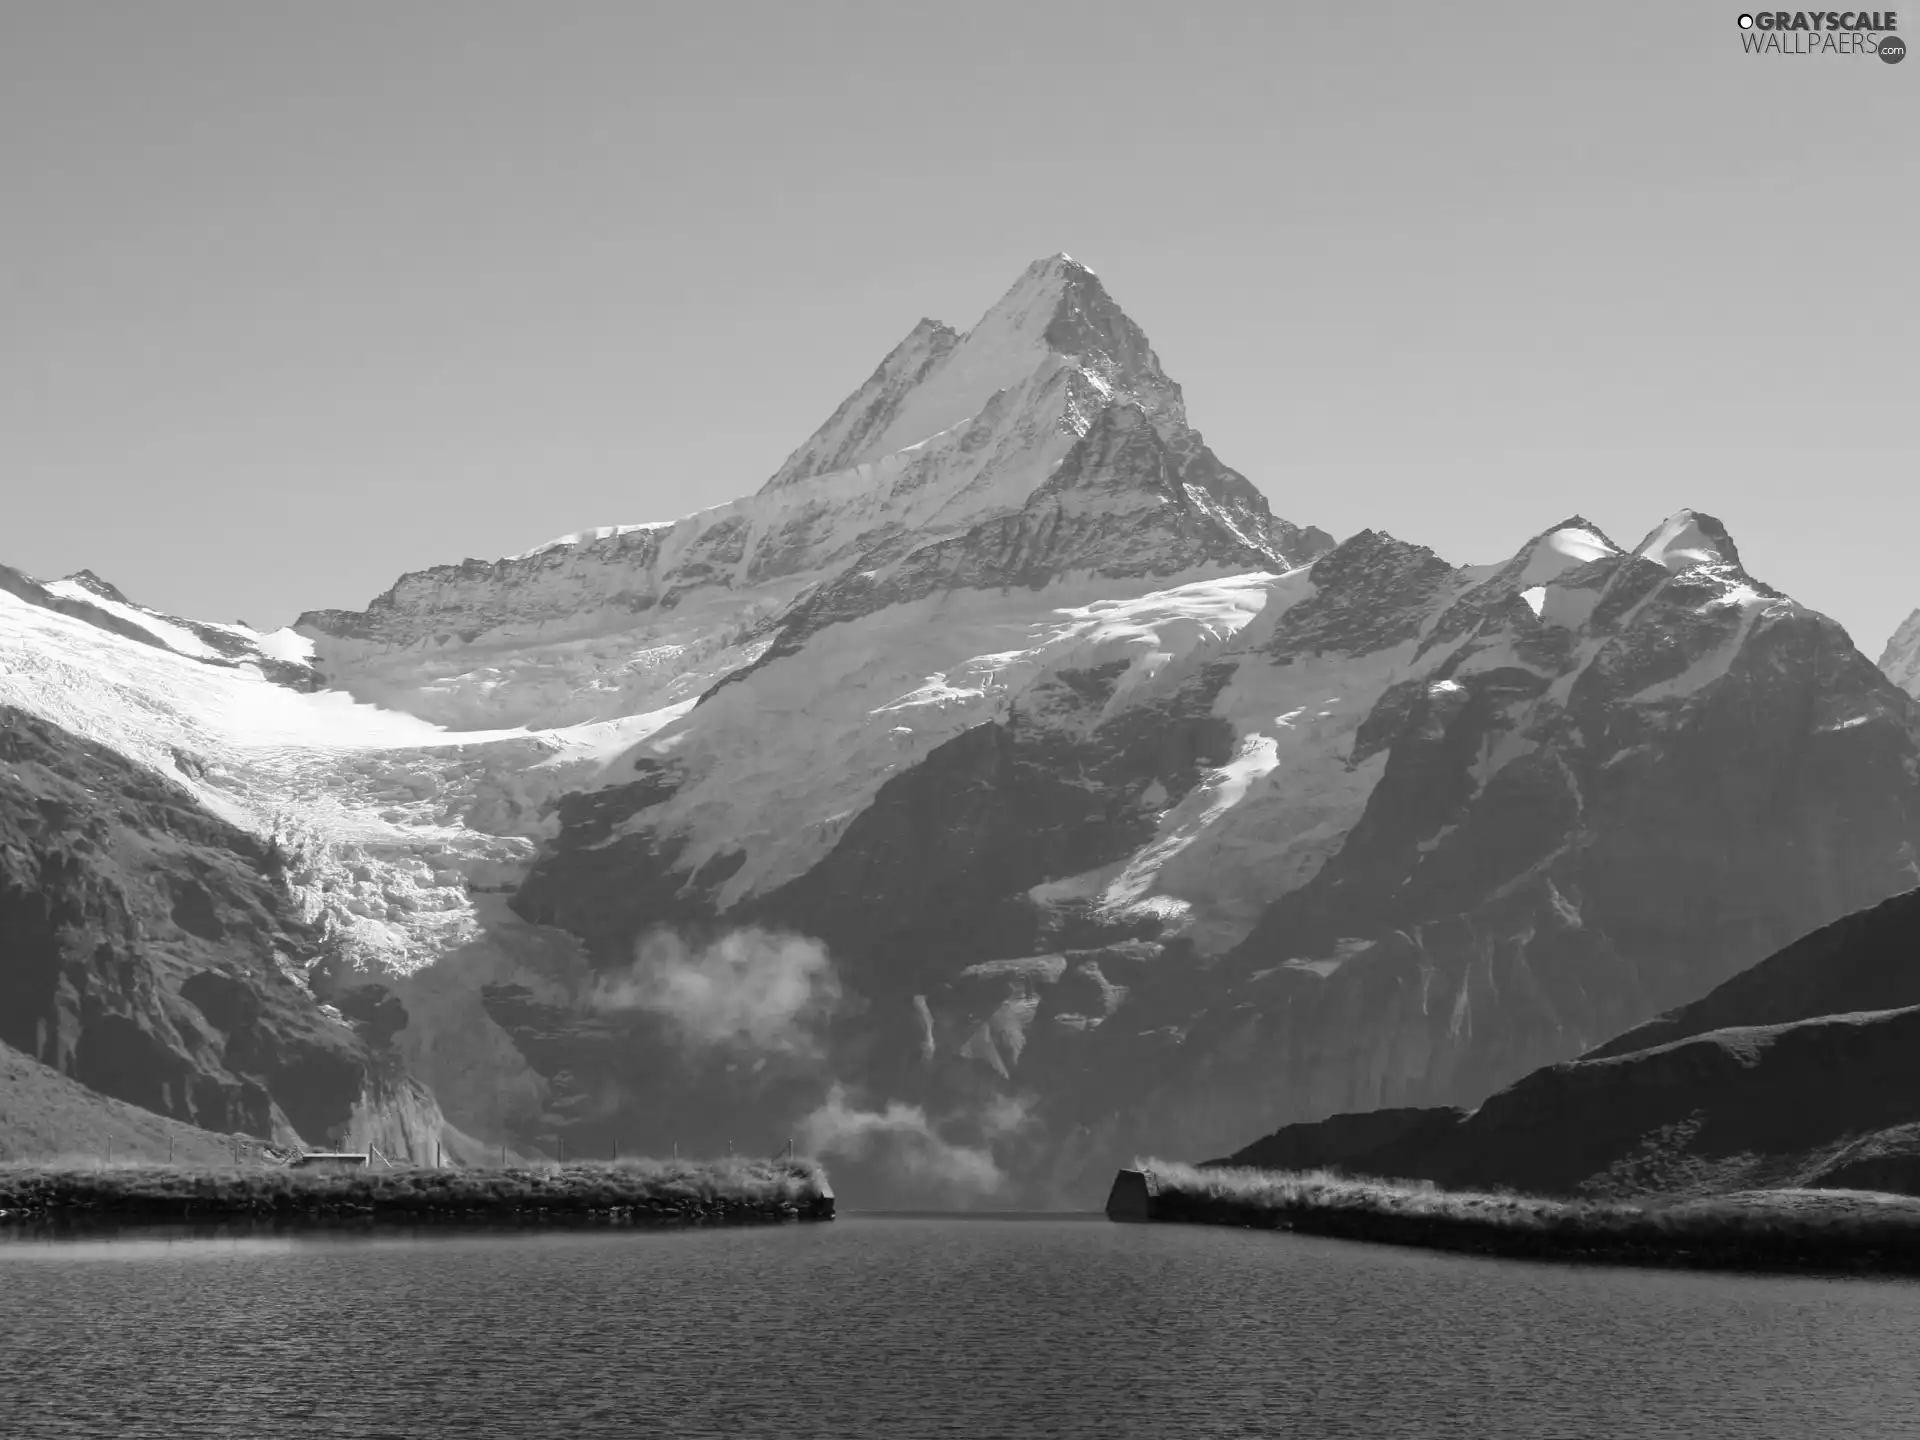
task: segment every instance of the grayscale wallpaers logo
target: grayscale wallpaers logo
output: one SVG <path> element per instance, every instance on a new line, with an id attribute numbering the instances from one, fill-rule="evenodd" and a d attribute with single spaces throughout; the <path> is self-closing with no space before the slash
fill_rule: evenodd
<path id="1" fill-rule="evenodd" d="M 1737 19 L 1744 51 L 1754 54 L 1831 54 L 1876 56 L 1888 64 L 1898 64 L 1906 55 L 1906 45 L 1897 32 L 1897 11 L 1791 12 L 1775 11 L 1743 13 Z"/>

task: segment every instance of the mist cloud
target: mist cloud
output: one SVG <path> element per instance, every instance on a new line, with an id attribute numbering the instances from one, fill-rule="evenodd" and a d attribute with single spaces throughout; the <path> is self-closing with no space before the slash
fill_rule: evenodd
<path id="1" fill-rule="evenodd" d="M 600 978 L 588 1000 L 599 1011 L 643 1010 L 668 1018 L 687 1042 L 698 1045 L 730 1044 L 758 1051 L 810 1056 L 819 1052 L 815 1031 L 841 1001 L 841 988 L 828 951 L 819 942 L 796 935 L 743 927 L 699 946 L 668 930 L 653 931 L 636 942 L 634 963 L 626 970 Z"/>
<path id="2" fill-rule="evenodd" d="M 864 1109 L 850 1102 L 844 1085 L 834 1084 L 823 1103 L 799 1123 L 805 1149 L 818 1156 L 877 1161 L 918 1185 L 967 1198 L 979 1198 L 998 1192 L 1008 1181 L 988 1145 L 958 1143 L 945 1138 L 921 1107 L 891 1100 L 883 1110 Z M 1029 1102 L 1000 1097 L 991 1102 L 976 1123 L 989 1142 L 1024 1125 Z"/>

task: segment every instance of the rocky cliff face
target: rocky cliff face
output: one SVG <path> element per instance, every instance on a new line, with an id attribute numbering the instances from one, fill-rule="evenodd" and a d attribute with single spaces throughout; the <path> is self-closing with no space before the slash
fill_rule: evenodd
<path id="1" fill-rule="evenodd" d="M 277 849 L 203 811 L 183 790 L 110 751 L 9 706 L 0 714 L 0 1041 L 98 1092 L 207 1130 L 312 1145 L 378 1128 L 387 1139 L 405 1081 L 386 1044 L 399 1026 L 391 1013 L 358 1023 L 315 998 L 313 979 L 322 957 L 317 935 L 295 915 L 281 882 L 286 858 Z M 430 1098 L 416 1099 L 401 1154 L 431 1155 L 440 1121 Z"/>

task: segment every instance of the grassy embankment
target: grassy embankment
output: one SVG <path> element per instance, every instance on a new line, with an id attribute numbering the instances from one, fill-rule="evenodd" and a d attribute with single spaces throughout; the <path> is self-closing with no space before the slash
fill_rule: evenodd
<path id="1" fill-rule="evenodd" d="M 136 1164 L 0 1164 L 0 1221 L 212 1221 L 262 1219 L 512 1222 L 581 1220 L 633 1224 L 771 1223 L 789 1219 L 831 1219 L 834 1207 L 824 1168 L 812 1160 L 756 1160 L 737 1157 L 710 1161 L 631 1160 L 505 1169 L 382 1169 L 335 1173 L 275 1166 L 195 1167 Z"/>
<path id="2" fill-rule="evenodd" d="M 1920 1200 L 1875 1192 L 1780 1190 L 1637 1203 L 1546 1199 L 1512 1194 L 1446 1191 L 1425 1183 L 1374 1181 L 1321 1172 L 1287 1173 L 1142 1160 L 1135 1165 L 1149 1176 L 1148 1219 L 1264 1228 L 1464 1252 L 1564 1260 L 1723 1268 L 1920 1271 Z"/>

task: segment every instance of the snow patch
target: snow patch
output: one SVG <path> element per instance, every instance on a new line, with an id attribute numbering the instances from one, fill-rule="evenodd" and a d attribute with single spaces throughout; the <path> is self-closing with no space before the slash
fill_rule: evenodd
<path id="1" fill-rule="evenodd" d="M 295 665 L 311 665 L 314 659 L 315 643 L 311 638 L 298 634 L 289 626 L 274 631 L 262 633 L 255 632 L 252 638 L 255 646 L 261 653 L 271 658 Z"/>
<path id="2" fill-rule="evenodd" d="M 1598 535 L 1582 528 L 1569 526 L 1549 533 L 1538 541 L 1518 580 L 1520 587 L 1543 586 L 1570 569 L 1619 552 Z"/>
<path id="3" fill-rule="evenodd" d="M 1653 561 L 1676 573 L 1701 566 L 1728 563 L 1717 544 L 1699 525 L 1697 516 L 1692 511 L 1682 510 L 1671 517 L 1645 542 L 1637 553 L 1642 557 Z"/>
<path id="4" fill-rule="evenodd" d="M 1592 586 L 1578 587 L 1556 584 L 1544 588 L 1542 603 L 1535 611 L 1545 623 L 1569 630 L 1580 630 L 1585 627 L 1602 596 L 1602 589 Z"/>
<path id="5" fill-rule="evenodd" d="M 1255 734 L 1241 737 L 1233 760 L 1209 773 L 1164 822 L 1156 839 L 1136 853 L 1117 877 L 1105 887 L 1100 899 L 1105 906 L 1118 909 L 1143 898 L 1163 867 L 1245 797 L 1253 784 L 1273 771 L 1279 765 L 1278 742 L 1271 736 Z"/>
<path id="6" fill-rule="evenodd" d="M 46 591 L 63 598 L 81 601 L 145 630 L 170 649 L 180 654 L 200 659 L 221 658 L 220 653 L 187 628 L 164 619 L 143 608 L 120 602 L 69 578 L 45 584 Z"/>

